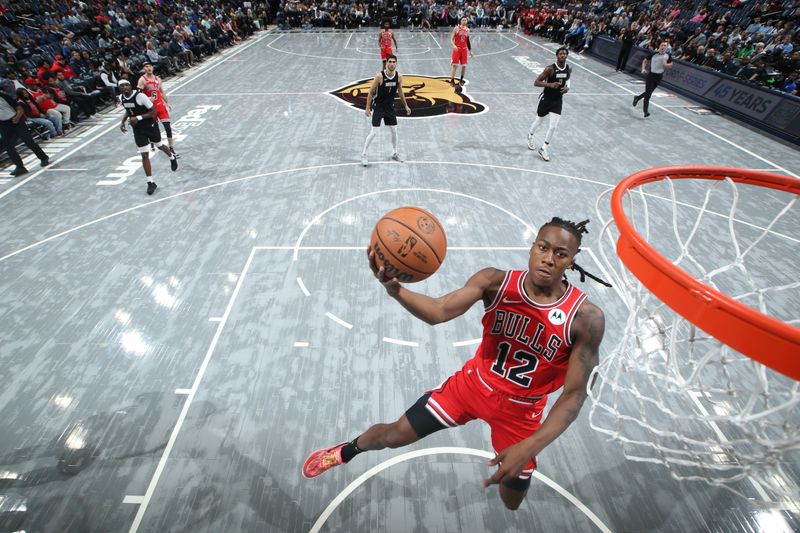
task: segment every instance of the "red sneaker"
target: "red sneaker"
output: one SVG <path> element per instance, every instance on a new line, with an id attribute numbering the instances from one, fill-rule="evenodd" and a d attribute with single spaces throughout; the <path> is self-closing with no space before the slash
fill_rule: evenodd
<path id="1" fill-rule="evenodd" d="M 344 464 L 341 453 L 342 449 L 347 443 L 345 442 L 331 448 L 326 448 L 315 451 L 305 461 L 302 469 L 304 477 L 309 478 L 314 478 L 331 468 Z"/>

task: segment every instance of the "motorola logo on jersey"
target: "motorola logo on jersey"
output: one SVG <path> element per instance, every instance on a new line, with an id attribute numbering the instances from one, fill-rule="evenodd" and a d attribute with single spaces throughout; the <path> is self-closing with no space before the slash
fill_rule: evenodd
<path id="1" fill-rule="evenodd" d="M 548 314 L 548 318 L 551 323 L 555 325 L 560 325 L 564 323 L 566 319 L 566 314 L 560 309 L 552 309 Z"/>
<path id="2" fill-rule="evenodd" d="M 403 89 L 408 104 L 411 110 L 410 118 L 421 118 L 438 116 L 450 114 L 465 114 L 470 115 L 482 113 L 487 109 L 485 105 L 475 101 L 465 92 L 464 87 L 450 84 L 448 77 L 434 77 L 418 75 L 407 75 L 403 74 Z M 354 82 L 346 86 L 328 93 L 355 109 L 365 111 L 367 96 L 374 78 L 370 78 Z M 398 95 L 394 103 L 398 118 L 407 117 L 401 101 Z"/>

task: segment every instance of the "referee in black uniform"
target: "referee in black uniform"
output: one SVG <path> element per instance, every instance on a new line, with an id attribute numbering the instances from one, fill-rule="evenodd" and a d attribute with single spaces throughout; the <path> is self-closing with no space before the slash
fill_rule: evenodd
<path id="1" fill-rule="evenodd" d="M 644 98 L 643 110 L 645 118 L 650 116 L 648 110 L 650 97 L 662 79 L 665 69 L 669 68 L 673 65 L 671 56 L 666 52 L 668 45 L 667 41 L 662 41 L 658 47 L 657 51 L 651 52 L 649 56 L 643 59 L 642 66 L 642 74 L 647 74 L 645 90 L 642 94 L 635 96 L 633 100 L 633 105 L 635 108 L 640 100 Z"/>
<path id="2" fill-rule="evenodd" d="M 10 159 L 15 165 L 15 169 L 11 172 L 11 176 L 21 176 L 28 172 L 24 165 L 23 161 L 15 147 L 17 140 L 22 139 L 23 143 L 40 159 L 42 168 L 49 164 L 49 158 L 34 140 L 26 125 L 23 109 L 11 95 L 14 90 L 13 83 L 9 80 L 0 80 L 0 132 L 3 148 L 7 153 Z"/>

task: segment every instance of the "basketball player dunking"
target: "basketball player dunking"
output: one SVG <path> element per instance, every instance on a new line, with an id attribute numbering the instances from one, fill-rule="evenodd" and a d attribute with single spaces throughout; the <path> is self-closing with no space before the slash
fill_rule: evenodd
<path id="1" fill-rule="evenodd" d="M 370 267 L 389 295 L 416 317 L 432 325 L 448 321 L 462 315 L 477 301 L 484 302 L 483 337 L 474 357 L 440 386 L 426 393 L 395 422 L 374 425 L 354 440 L 313 452 L 302 466 L 305 477 L 315 477 L 333 467 L 347 463 L 360 452 L 408 445 L 440 430 L 461 425 L 478 418 L 490 424 L 492 442 L 496 455 L 486 466 L 499 466 L 498 470 L 484 481 L 484 485 L 498 484 L 501 498 L 508 509 L 517 509 L 526 495 L 536 463 L 536 455 L 557 438 L 576 418 L 587 395 L 587 386 L 593 369 L 598 363 L 598 352 L 604 331 L 604 313 L 587 299 L 586 294 L 566 280 L 564 272 L 569 268 L 600 281 L 575 263 L 587 221 L 576 223 L 554 217 L 541 227 L 530 251 L 527 271 L 508 271 L 486 268 L 473 275 L 462 288 L 438 298 L 432 298 L 406 289 L 395 279 L 386 278 L 383 267 L 377 268 L 373 252 L 368 254 Z M 563 387 L 563 391 L 544 420 L 542 415 L 548 395 Z"/>
<path id="2" fill-rule="evenodd" d="M 386 68 L 386 60 L 389 55 L 393 55 L 393 50 L 392 45 L 397 46 L 397 42 L 394 34 L 390 27 L 391 25 L 389 21 L 384 21 L 382 29 L 380 31 L 379 38 L 380 52 L 382 63 L 382 68 Z"/>
<path id="3" fill-rule="evenodd" d="M 144 73 L 139 79 L 137 85 L 138 89 L 147 95 L 153 103 L 156 110 L 156 117 L 163 125 L 167 138 L 168 146 L 171 153 L 177 157 L 174 147 L 169 110 L 170 106 L 166 96 L 163 90 L 162 81 L 160 77 L 154 74 L 152 63 L 146 61 L 143 65 Z"/>
<path id="4" fill-rule="evenodd" d="M 466 66 L 468 62 L 467 55 L 474 57 L 471 48 L 471 44 L 469 36 L 470 31 L 467 25 L 468 20 L 467 17 L 462 17 L 458 26 L 456 26 L 451 34 L 451 43 L 453 47 L 450 81 L 453 85 L 455 82 L 455 73 L 458 66 L 461 66 L 460 84 L 463 85 Z"/>
<path id="5" fill-rule="evenodd" d="M 571 66 L 567 64 L 568 51 L 566 47 L 561 47 L 556 52 L 556 62 L 546 67 L 534 82 L 534 87 L 545 87 L 539 98 L 536 118 L 530 127 L 528 137 L 528 149 L 536 150 L 534 134 L 543 121 L 545 117 L 549 116 L 549 126 L 542 146 L 538 149 L 538 153 L 544 161 L 551 161 L 548 151 L 549 145 L 561 116 L 563 95 L 567 93 L 570 88 Z"/>
<path id="6" fill-rule="evenodd" d="M 396 69 L 397 65 L 397 57 L 390 53 L 386 58 L 386 68 L 375 76 L 367 96 L 365 111 L 367 117 L 372 116 L 372 127 L 366 139 L 362 153 L 361 162 L 364 167 L 368 166 L 367 151 L 370 144 L 376 135 L 382 120 L 391 132 L 393 151 L 392 160 L 400 161 L 398 149 L 397 118 L 394 106 L 395 95 L 399 95 L 407 115 L 412 113 L 406 101 L 402 85 L 402 77 Z"/>
<path id="7" fill-rule="evenodd" d="M 175 156 L 163 145 L 159 129 L 155 120 L 156 110 L 151 100 L 145 94 L 138 90 L 134 90 L 127 79 L 122 79 L 117 83 L 121 92 L 120 101 L 125 111 L 120 127 L 123 133 L 127 131 L 126 125 L 129 121 L 133 129 L 135 142 L 142 159 L 142 165 L 147 178 L 147 194 L 152 195 L 158 187 L 152 177 L 152 169 L 149 157 L 149 144 L 155 144 L 159 150 L 169 157 L 172 171 L 177 171 L 178 163 Z"/>

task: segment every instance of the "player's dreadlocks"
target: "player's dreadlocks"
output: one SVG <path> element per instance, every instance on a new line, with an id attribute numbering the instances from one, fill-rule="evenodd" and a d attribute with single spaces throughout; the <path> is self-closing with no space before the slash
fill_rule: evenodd
<path id="1" fill-rule="evenodd" d="M 579 222 L 575 222 L 557 217 L 553 217 L 550 221 L 544 224 L 540 229 L 550 226 L 558 227 L 567 230 L 577 239 L 579 248 L 582 240 L 582 235 L 588 233 L 586 226 L 589 222 L 589 219 Z M 577 271 L 580 275 L 580 281 L 584 283 L 587 276 L 592 279 L 608 287 L 612 286 L 611 284 L 585 270 L 577 263 L 573 263 L 571 270 Z"/>

